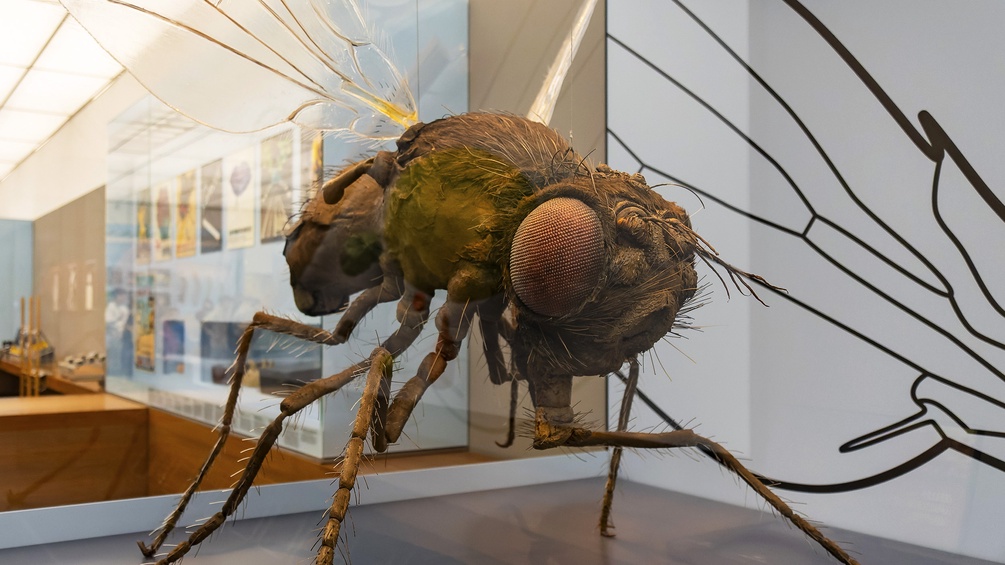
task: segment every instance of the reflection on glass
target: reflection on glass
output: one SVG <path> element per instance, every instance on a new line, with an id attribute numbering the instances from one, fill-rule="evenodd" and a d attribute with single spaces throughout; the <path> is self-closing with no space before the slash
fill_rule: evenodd
<path id="1" fill-rule="evenodd" d="M 237 340 L 257 311 L 266 309 L 279 315 L 299 317 L 292 301 L 282 250 L 281 232 L 291 211 L 293 199 L 306 194 L 315 178 L 300 172 L 320 169 L 320 164 L 298 162 L 305 156 L 321 157 L 315 137 L 288 126 L 281 131 L 252 135 L 221 134 L 186 121 L 150 98 L 126 113 L 108 129 L 116 150 L 110 157 L 114 171 L 107 189 L 107 236 L 108 304 L 105 315 L 109 357 L 107 391 L 213 426 L 218 423 L 229 389 L 229 372 Z M 253 437 L 278 414 L 278 395 L 322 376 L 322 350 L 262 331 L 253 341 L 234 430 Z M 345 433 L 338 410 L 318 411 L 308 412 L 280 442 L 300 453 L 319 459 L 339 456 L 342 441 L 322 439 L 325 427 Z M 354 353 L 323 353 L 336 365 L 351 364 Z M 464 445 L 464 432 L 432 447 Z M 320 317 L 307 322 L 320 327 Z"/>
<path id="2" fill-rule="evenodd" d="M 106 382 L 109 391 L 214 427 L 226 400 L 236 341 L 258 310 L 296 319 L 318 327 L 332 327 L 338 319 L 305 318 L 295 307 L 282 251 L 289 220 L 314 193 L 327 172 L 375 151 L 383 137 L 365 136 L 354 141 L 328 137 L 287 124 L 250 134 L 224 134 L 199 125 L 150 98 L 125 111 L 109 128 L 109 181 L 107 189 L 107 274 L 109 298 L 126 306 L 128 313 L 117 305 L 108 317 L 116 323 L 107 333 L 114 359 Z M 359 361 L 398 328 L 394 304 L 382 305 L 356 328 L 347 346 L 322 348 L 268 332 L 258 332 L 252 342 L 233 430 L 254 437 L 279 414 L 278 398 L 304 383 L 338 372 Z M 421 37 L 415 20 L 373 14 L 383 22 L 399 63 L 419 85 L 419 106 L 435 120 L 446 110 L 463 111 L 467 106 L 464 31 L 431 25 Z M 468 446 L 468 398 L 467 355 L 465 351 L 424 398 L 402 439 L 391 451 L 461 448 Z M 344 448 L 361 391 L 351 385 L 302 412 L 279 440 L 280 445 L 314 459 L 338 458 Z M 396 373 L 414 375 L 429 345 L 435 343 L 436 328 L 430 323 L 416 341 L 418 353 L 406 352 L 396 361 Z M 455 21 L 443 14 L 464 6 L 447 2 L 422 17 Z M 402 7 L 387 6 L 388 14 L 404 13 Z M 204 95 L 200 105 L 220 107 Z M 363 128 L 365 119 L 342 127 Z M 435 297 L 431 308 L 439 308 L 443 298 Z"/>

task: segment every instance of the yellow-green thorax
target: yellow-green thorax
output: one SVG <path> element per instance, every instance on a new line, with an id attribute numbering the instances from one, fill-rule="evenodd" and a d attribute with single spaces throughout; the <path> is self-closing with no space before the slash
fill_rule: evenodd
<path id="1" fill-rule="evenodd" d="M 431 293 L 436 289 L 448 289 L 456 300 L 473 300 L 486 298 L 502 291 L 502 272 L 509 253 L 509 242 L 519 223 L 518 210 L 520 201 L 532 193 L 532 186 L 514 166 L 486 152 L 467 148 L 454 148 L 436 151 L 414 160 L 404 169 L 388 196 L 385 235 L 386 251 L 400 264 L 405 281 L 418 289 Z"/>

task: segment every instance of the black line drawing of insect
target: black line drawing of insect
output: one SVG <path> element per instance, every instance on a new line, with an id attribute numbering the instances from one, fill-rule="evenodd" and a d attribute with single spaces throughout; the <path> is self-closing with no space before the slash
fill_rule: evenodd
<path id="1" fill-rule="evenodd" d="M 622 61 L 629 58 L 666 89 L 634 88 L 703 117 L 752 154 L 751 160 L 776 187 L 775 203 L 786 198 L 788 206 L 746 205 L 722 193 L 711 175 L 688 175 L 672 168 L 675 156 L 642 155 L 642 144 L 610 124 L 609 133 L 628 158 L 619 167 L 690 187 L 731 219 L 752 220 L 761 242 L 787 251 L 790 263 L 805 273 L 831 273 L 833 282 L 826 292 L 814 293 L 811 285 L 825 276 L 810 277 L 779 298 L 784 307 L 816 322 L 802 328 L 825 328 L 856 348 L 828 344 L 850 358 L 869 355 L 877 367 L 873 378 L 903 383 L 888 402 L 898 407 L 880 423 L 853 422 L 833 429 L 834 444 L 817 443 L 834 455 L 828 467 L 843 469 L 857 464 L 865 471 L 839 480 L 768 481 L 778 488 L 811 493 L 834 493 L 863 489 L 904 476 L 939 458 L 959 461 L 970 473 L 1004 471 L 1005 410 L 1002 323 L 1000 256 L 986 251 L 1000 242 L 1005 216 L 999 169 L 979 162 L 982 148 L 967 134 L 987 128 L 954 122 L 932 106 L 946 101 L 912 83 L 909 98 L 902 85 L 891 85 L 870 63 L 890 73 L 890 51 L 876 57 L 850 33 L 842 39 L 825 16 L 836 14 L 823 4 L 790 0 L 760 7 L 784 38 L 778 45 L 820 46 L 782 60 L 801 71 L 798 84 L 816 86 L 803 91 L 762 59 L 742 53 L 743 40 L 724 31 L 699 3 L 679 1 L 666 4 L 677 25 L 692 32 L 690 49 L 674 44 L 675 51 L 700 53 L 704 72 L 715 64 L 715 73 L 749 79 L 752 93 L 769 109 L 774 131 L 790 131 L 790 144 L 780 146 L 767 132 L 736 120 L 732 109 L 684 63 L 665 65 L 637 46 L 631 33 L 608 32 L 609 45 Z M 830 366 L 821 361 L 818 374 L 798 374 L 805 382 L 830 380 L 852 389 L 848 364 Z M 928 63 L 946 45 L 926 49 L 925 33 L 917 33 L 895 51 Z M 850 92 L 860 94 L 854 103 L 832 104 L 848 123 L 844 132 L 812 112 L 828 112 L 828 102 Z M 864 174 L 854 169 L 860 161 L 848 158 L 849 148 L 891 158 Z M 854 394 L 831 402 L 883 402 L 865 385 Z M 961 22 L 988 17 L 980 6 L 966 12 L 942 4 L 941 13 L 959 13 Z M 868 174 L 891 170 L 901 182 L 888 191 Z M 966 60 L 979 68 L 988 48 L 972 40 Z M 826 69 L 827 82 L 793 63 L 801 58 Z M 951 92 L 988 88 L 981 82 L 954 81 Z M 864 120 L 852 121 L 851 111 L 859 111 L 875 120 L 872 129 L 858 129 Z M 959 104 L 979 116 L 988 110 L 959 95 Z M 875 319 L 896 320 L 897 333 L 876 328 Z M 842 143 L 841 134 L 855 132 L 855 144 Z M 894 8 L 876 11 L 894 22 Z M 972 236 L 976 222 L 982 227 L 980 239 Z M 873 12 L 849 12 L 864 20 Z M 653 122 L 653 129 L 661 133 L 666 126 Z M 830 90 L 843 81 L 848 90 Z"/>
<path id="2" fill-rule="evenodd" d="M 723 270 L 739 289 L 754 292 L 745 279 L 768 283 L 721 260 L 711 244 L 693 230 L 686 212 L 651 189 L 643 177 L 588 164 L 564 139 L 539 121 L 498 113 L 469 113 L 420 123 L 411 94 L 389 58 L 372 41 L 355 2 L 198 2 L 185 6 L 112 0 L 100 3 L 64 0 L 71 13 L 154 94 L 193 119 L 230 131 L 253 130 L 286 120 L 383 141 L 397 138 L 396 147 L 349 166 L 323 186 L 288 233 L 285 251 L 296 306 L 307 315 L 343 314 L 331 332 L 259 312 L 240 339 L 218 441 L 196 479 L 150 545 L 139 544 L 146 557 L 155 557 L 228 435 L 252 337 L 259 328 L 327 346 L 347 342 L 358 322 L 379 303 L 397 302 L 398 329 L 365 359 L 337 374 L 304 385 L 282 399 L 279 416 L 263 431 L 244 471 L 221 509 L 158 562 L 174 563 L 223 524 L 239 506 L 289 417 L 365 374 L 365 384 L 317 555 L 317 563 L 332 564 L 368 432 L 377 453 L 396 441 L 419 399 L 455 357 L 476 318 L 481 329 L 491 381 L 497 384 L 527 382 L 535 409 L 534 447 L 706 448 L 778 511 L 842 563 L 857 562 L 784 503 L 722 446 L 689 430 L 654 433 L 591 430 L 577 425 L 570 389 L 575 375 L 606 375 L 629 365 L 629 381 L 638 380 L 638 356 L 675 329 L 687 326 L 699 284 L 694 266 L 697 259 Z M 208 50 L 228 63 L 274 79 L 257 96 L 267 100 L 262 109 L 236 103 L 220 116 L 202 97 L 190 95 L 188 84 L 159 80 L 158 58 L 140 58 L 134 36 L 119 33 L 132 24 L 188 54 Z M 431 315 L 430 299 L 437 290 L 446 290 L 446 304 L 434 315 L 439 339 L 411 378 L 393 396 L 390 391 L 394 357 L 409 348 Z M 576 30 L 585 25 L 594 2 L 587 2 L 564 50 L 574 54 Z M 617 464 L 613 465 L 600 526 L 607 526 Z M 548 97 L 529 114 L 548 122 Z M 502 341 L 510 347 L 510 359 L 503 357 Z"/>

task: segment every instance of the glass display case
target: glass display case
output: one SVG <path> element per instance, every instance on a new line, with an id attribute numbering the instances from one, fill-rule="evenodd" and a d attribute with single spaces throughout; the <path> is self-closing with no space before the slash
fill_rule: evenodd
<path id="1" fill-rule="evenodd" d="M 110 178 L 107 191 L 109 304 L 121 304 L 127 321 L 119 328 L 109 327 L 107 391 L 211 425 L 218 423 L 229 391 L 228 380 L 237 340 L 257 311 L 266 310 L 276 315 L 300 317 L 294 305 L 283 250 L 286 219 L 316 191 L 325 158 L 338 164 L 337 151 L 321 149 L 338 143 L 288 127 L 252 135 L 225 134 L 197 125 L 150 97 L 110 124 Z M 308 345 L 263 330 L 253 341 L 234 431 L 253 436 L 279 414 L 279 396 L 305 383 L 333 373 L 359 360 L 368 344 L 393 332 L 393 315 L 382 309 L 358 328 L 362 339 L 355 350 Z M 348 392 L 325 399 L 319 407 L 300 417 L 298 425 L 282 436 L 280 445 L 313 457 L 330 459 L 342 452 L 357 396 Z M 462 361 L 445 377 L 450 384 L 431 394 L 422 413 L 430 420 L 420 427 L 422 438 L 402 449 L 466 446 L 466 364 Z M 307 318 L 306 323 L 320 327 L 333 321 Z M 404 360 L 401 369 L 414 371 L 417 361 Z"/>
<path id="2" fill-rule="evenodd" d="M 108 182 L 106 187 L 108 391 L 215 427 L 221 419 L 237 340 L 258 311 L 297 319 L 319 328 L 334 326 L 339 316 L 305 317 L 296 310 L 283 249 L 292 220 L 333 171 L 380 148 L 372 140 L 330 135 L 289 124 L 247 134 L 227 134 L 201 125 L 149 96 L 108 124 Z M 393 304 L 381 305 L 357 327 L 351 344 L 340 348 L 323 347 L 260 330 L 252 343 L 233 430 L 253 437 L 279 414 L 280 398 L 305 383 L 336 373 L 360 360 L 397 328 Z M 461 112 L 467 108 L 466 29 L 441 23 L 455 21 L 462 4 L 449 2 L 423 12 L 415 25 L 390 28 L 389 44 L 417 85 L 420 113 L 436 118 L 447 108 Z M 465 350 L 419 407 L 407 441 L 391 446 L 392 451 L 467 447 L 468 364 Z M 317 459 L 330 459 L 342 454 L 360 391 L 351 386 L 301 414 L 278 441 L 281 446 Z M 396 370 L 414 375 L 422 355 L 405 353 Z M 393 3 L 380 8 L 382 15 L 415 7 Z M 429 324 L 417 341 L 435 340 L 436 328 Z M 442 296 L 434 299 L 433 310 L 442 305 Z"/>
<path id="3" fill-rule="evenodd" d="M 907 13 L 893 4 L 810 1 L 770 3 L 690 2 L 604 3 L 551 125 L 585 156 L 572 164 L 599 187 L 609 174 L 681 205 L 644 218 L 620 196 L 602 200 L 611 235 L 600 248 L 607 282 L 663 263 L 639 251 L 627 259 L 618 252 L 654 237 L 676 259 L 687 254 L 676 235 L 691 234 L 695 279 L 677 290 L 695 293 L 671 326 L 621 365 L 575 377 L 571 394 L 532 412 L 525 388 L 492 385 L 487 349 L 478 328 L 421 403 L 394 452 L 464 449 L 486 456 L 485 463 L 398 472 L 380 458 L 358 497 L 363 504 L 392 503 L 356 511 L 362 560 L 468 561 L 839 562 L 826 553 L 836 546 L 863 563 L 993 563 L 1005 560 L 997 518 L 1005 482 L 1005 368 L 1000 247 L 1005 238 L 1005 177 L 993 115 L 1005 87 L 987 53 L 1005 45 L 993 3 L 931 3 Z M 282 225 L 335 169 L 375 150 L 288 125 L 241 136 L 211 131 L 148 97 L 111 122 L 107 208 L 108 391 L 210 426 L 220 420 L 233 344 L 254 312 L 263 310 L 330 330 L 343 318 L 299 315 L 283 257 Z M 398 52 L 417 69 L 466 67 L 453 81 L 417 80 L 423 121 L 472 108 L 524 111 L 562 41 L 581 2 L 473 0 L 443 38 L 422 25 L 432 3 L 375 0 L 368 4 L 392 32 L 412 27 Z M 311 346 L 263 331 L 250 346 L 251 377 L 242 390 L 235 431 L 255 438 L 275 418 L 282 391 L 360 362 L 397 327 L 393 302 L 380 307 L 338 348 Z M 0 555 L 44 560 L 46 551 L 19 547 L 80 539 L 51 553 L 64 561 L 83 548 L 110 555 L 135 541 L 120 534 L 158 527 L 178 499 L 174 496 L 0 514 Z M 216 549 L 195 557 L 211 563 L 311 557 L 318 519 L 338 488 L 328 479 L 265 486 L 241 510 L 249 520 L 209 541 Z M 541 367 L 558 358 L 591 361 L 623 332 L 630 340 L 652 329 L 657 317 L 644 317 L 637 334 L 626 330 L 631 312 L 551 334 L 569 308 L 635 308 L 663 290 L 659 274 L 604 302 L 565 287 L 539 301 L 510 286 L 517 347 L 542 336 Z M 296 416 L 278 440 L 283 449 L 329 463 L 342 454 L 362 397 L 362 378 Z M 610 516 L 599 511 L 609 450 L 568 453 L 565 446 L 598 438 L 594 444 L 639 446 L 622 455 L 622 490 Z M 778 514 L 765 514 L 765 484 L 836 542 L 822 550 Z M 440 343 L 432 322 L 396 365 L 394 393 Z M 666 450 L 674 428 L 689 428 L 724 445 Z M 549 266 L 589 237 L 567 236 L 539 246 Z M 200 517 L 217 512 L 224 493 L 197 494 L 188 512 Z M 517 444 L 503 450 L 512 390 L 517 401 Z M 754 473 L 742 478 L 716 467 L 733 458 Z M 560 455 L 531 458 L 531 436 Z M 457 46 L 446 59 L 426 41 Z M 551 153 L 546 174 L 562 168 L 561 153 Z M 616 402 L 635 408 L 619 420 Z M 529 361 L 528 347 L 506 361 Z M 542 371 L 535 385 L 556 376 Z"/>

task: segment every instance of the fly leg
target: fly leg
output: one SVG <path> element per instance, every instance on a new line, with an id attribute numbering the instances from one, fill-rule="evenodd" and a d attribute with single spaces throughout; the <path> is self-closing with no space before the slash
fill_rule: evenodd
<path id="1" fill-rule="evenodd" d="M 332 565 L 342 523 L 347 512 L 350 496 L 355 484 L 357 474 L 363 455 L 363 449 L 368 427 L 375 420 L 379 399 L 386 384 L 390 382 L 393 366 L 393 357 L 386 349 L 378 348 L 371 357 L 371 363 L 350 438 L 346 447 L 339 478 L 339 485 L 328 513 L 328 519 L 321 535 L 321 543 L 315 563 L 319 565 Z"/>
<path id="2" fill-rule="evenodd" d="M 381 284 L 366 289 L 353 299 L 337 323 L 332 333 L 339 344 L 348 340 L 351 333 L 366 314 L 379 304 L 399 299 L 403 294 L 404 283 L 399 275 L 390 274 L 385 268 L 385 275 Z"/>
<path id="3" fill-rule="evenodd" d="M 524 377 L 518 372 L 514 371 L 510 373 L 510 396 L 508 420 L 507 435 L 505 442 L 495 442 L 498 447 L 507 448 L 511 446 L 515 440 L 516 432 L 516 413 L 519 403 L 519 390 L 520 382 Z M 509 320 L 501 318 L 498 321 L 496 330 L 501 334 L 506 343 L 512 345 L 513 338 L 515 333 L 515 328 Z"/>
<path id="4" fill-rule="evenodd" d="M 196 477 L 183 494 L 175 508 L 158 529 L 157 534 L 150 546 L 141 541 L 137 542 L 144 556 L 151 559 L 162 545 L 169 534 L 173 530 L 189 502 L 208 473 L 218 455 L 222 450 L 229 436 L 241 385 L 244 376 L 247 357 L 251 342 L 256 329 L 264 329 L 321 344 L 335 344 L 337 340 L 332 334 L 324 330 L 281 317 L 274 316 L 260 312 L 255 315 L 251 323 L 238 340 L 236 358 L 232 367 L 231 387 L 224 409 L 224 414 L 218 427 L 219 435 L 217 441 Z"/>
<path id="5" fill-rule="evenodd" d="M 515 416 L 519 398 L 519 382 L 507 369 L 504 356 L 500 344 L 500 331 L 506 331 L 502 317 L 505 306 L 505 300 L 502 294 L 487 300 L 478 306 L 479 324 L 483 339 L 483 349 L 491 382 L 496 385 L 510 381 L 510 398 L 507 436 L 504 442 L 496 442 L 497 446 L 504 448 L 510 447 L 515 439 Z"/>
<path id="6" fill-rule="evenodd" d="M 152 558 L 175 525 L 217 456 L 222 450 L 230 431 L 246 360 L 254 329 L 261 328 L 326 345 L 334 345 L 344 342 L 338 336 L 332 333 L 283 318 L 259 313 L 239 340 L 230 392 L 220 427 L 220 437 L 196 478 L 183 495 L 177 507 L 165 521 L 152 545 L 148 547 L 139 541 L 140 549 L 146 557 Z M 408 292 L 399 304 L 399 328 L 380 345 L 395 356 L 414 342 L 428 318 L 428 296 L 416 297 L 414 292 Z M 295 392 L 284 401 L 311 390 L 323 390 L 314 400 L 341 387 L 369 365 L 369 361 L 363 361 L 336 375 L 310 383 Z M 393 289 L 400 288 L 398 280 L 387 274 L 382 285 L 386 292 L 378 295 L 382 301 L 393 293 Z M 183 552 L 166 563 L 172 562 L 198 542 L 190 538 Z M 261 464 L 260 460 L 246 484 L 249 488 Z M 244 475 L 253 466 L 250 459 Z M 274 437 L 268 444 L 269 450 L 275 441 Z M 268 452 L 267 448 L 261 455 L 262 460 Z M 408 308 L 403 308 L 402 303 L 408 301 Z M 264 435 L 258 442 L 261 446 Z M 276 433 L 281 432 L 281 424 Z"/>
<path id="7" fill-rule="evenodd" d="M 381 345 L 395 357 L 410 346 L 421 332 L 428 318 L 430 303 L 432 296 L 417 290 L 409 288 L 399 302 L 397 309 L 397 317 L 400 323 L 399 328 Z M 379 388 L 371 424 L 371 434 L 373 449 L 379 453 L 385 452 L 389 440 L 385 432 L 390 400 L 390 372 L 381 383 Z"/>
<path id="8" fill-rule="evenodd" d="M 489 299 L 478 305 L 479 324 L 483 338 L 483 348 L 488 367 L 490 380 L 493 384 L 497 385 L 511 380 L 512 376 L 507 372 L 503 353 L 500 344 L 500 322 L 505 306 L 505 300 L 503 294 Z"/>
<path id="9" fill-rule="evenodd" d="M 391 346 L 409 346 L 420 331 L 429 314 L 429 295 L 410 288 L 399 303 L 398 312 L 402 327 L 384 343 L 389 356 L 385 362 L 388 366 L 380 380 L 375 377 L 378 358 L 374 356 L 374 366 L 371 370 L 342 465 L 338 488 L 328 513 L 328 519 L 323 531 L 316 565 L 331 565 L 341 529 L 348 508 L 349 500 L 361 460 L 363 443 L 369 425 L 375 451 L 383 453 L 388 443 L 398 439 L 406 422 L 425 389 L 441 375 L 448 361 L 456 357 L 459 345 L 468 331 L 473 312 L 464 304 L 449 301 L 440 311 L 436 319 L 439 335 L 436 350 L 425 357 L 416 374 L 395 396 L 393 401 L 388 401 L 391 376 L 390 357 L 394 351 Z M 402 344 L 391 343 L 400 336 Z"/>
<path id="10" fill-rule="evenodd" d="M 512 446 L 515 440 L 516 432 L 516 412 L 519 401 L 519 382 L 516 378 L 512 378 L 510 384 L 510 397 L 508 417 L 507 434 L 506 439 L 502 442 L 495 442 L 498 447 L 505 448 Z"/>
<path id="11" fill-rule="evenodd" d="M 340 469 L 339 485 L 328 512 L 328 518 L 321 535 L 321 543 L 315 563 L 319 565 L 332 565 L 343 521 L 347 512 L 351 494 L 362 458 L 363 442 L 370 427 L 374 451 L 384 452 L 389 441 L 385 430 L 389 401 L 389 394 L 393 365 L 393 358 L 411 345 L 421 332 L 428 318 L 431 295 L 408 288 L 398 303 L 397 316 L 400 324 L 398 329 L 375 350 L 370 359 L 371 365 L 351 434 Z"/>
<path id="12" fill-rule="evenodd" d="M 384 362 L 373 364 L 375 357 L 383 360 L 385 351 L 379 347 L 369 359 L 356 364 L 337 374 L 311 382 L 301 387 L 285 398 L 280 405 L 280 414 L 265 428 L 248 460 L 244 471 L 219 511 L 208 519 L 184 541 L 179 544 L 163 559 L 158 561 L 158 565 L 174 563 L 226 522 L 226 519 L 235 512 L 245 497 L 265 460 L 283 430 L 284 421 L 315 401 L 328 394 L 335 392 L 356 378 L 362 370 L 371 367 L 371 373 L 382 374 Z"/>
<path id="13" fill-rule="evenodd" d="M 451 300 L 452 294 L 449 288 L 447 301 L 437 314 L 436 323 L 439 332 L 435 350 L 427 355 L 422 361 L 416 373 L 398 392 L 391 403 L 387 416 L 385 434 L 390 443 L 397 441 L 408 419 L 427 388 L 441 376 L 448 362 L 458 355 L 460 345 L 469 330 L 475 307 L 468 301 Z"/>
<path id="14" fill-rule="evenodd" d="M 621 431 L 608 432 L 563 425 L 554 425 L 549 421 L 547 409 L 538 408 L 536 419 L 535 447 L 540 449 L 561 446 L 581 447 L 592 446 L 627 447 L 645 449 L 658 449 L 696 447 L 709 452 L 724 466 L 734 473 L 786 519 L 815 541 L 837 560 L 847 565 L 858 565 L 857 561 L 850 556 L 837 544 L 822 534 L 818 529 L 796 513 L 727 450 L 717 443 L 685 429 L 662 433 L 640 433 Z"/>
<path id="15" fill-rule="evenodd" d="M 611 510 L 618 473 L 623 450 L 623 446 L 617 446 L 613 448 L 609 465 L 609 470 L 606 482 L 599 525 L 601 534 L 606 537 L 615 537 L 612 531 L 614 527 L 611 517 Z M 629 362 L 629 374 L 620 407 L 617 431 L 622 432 L 626 431 L 630 416 L 631 407 L 639 377 L 639 364 L 637 358 L 631 358 Z"/>

